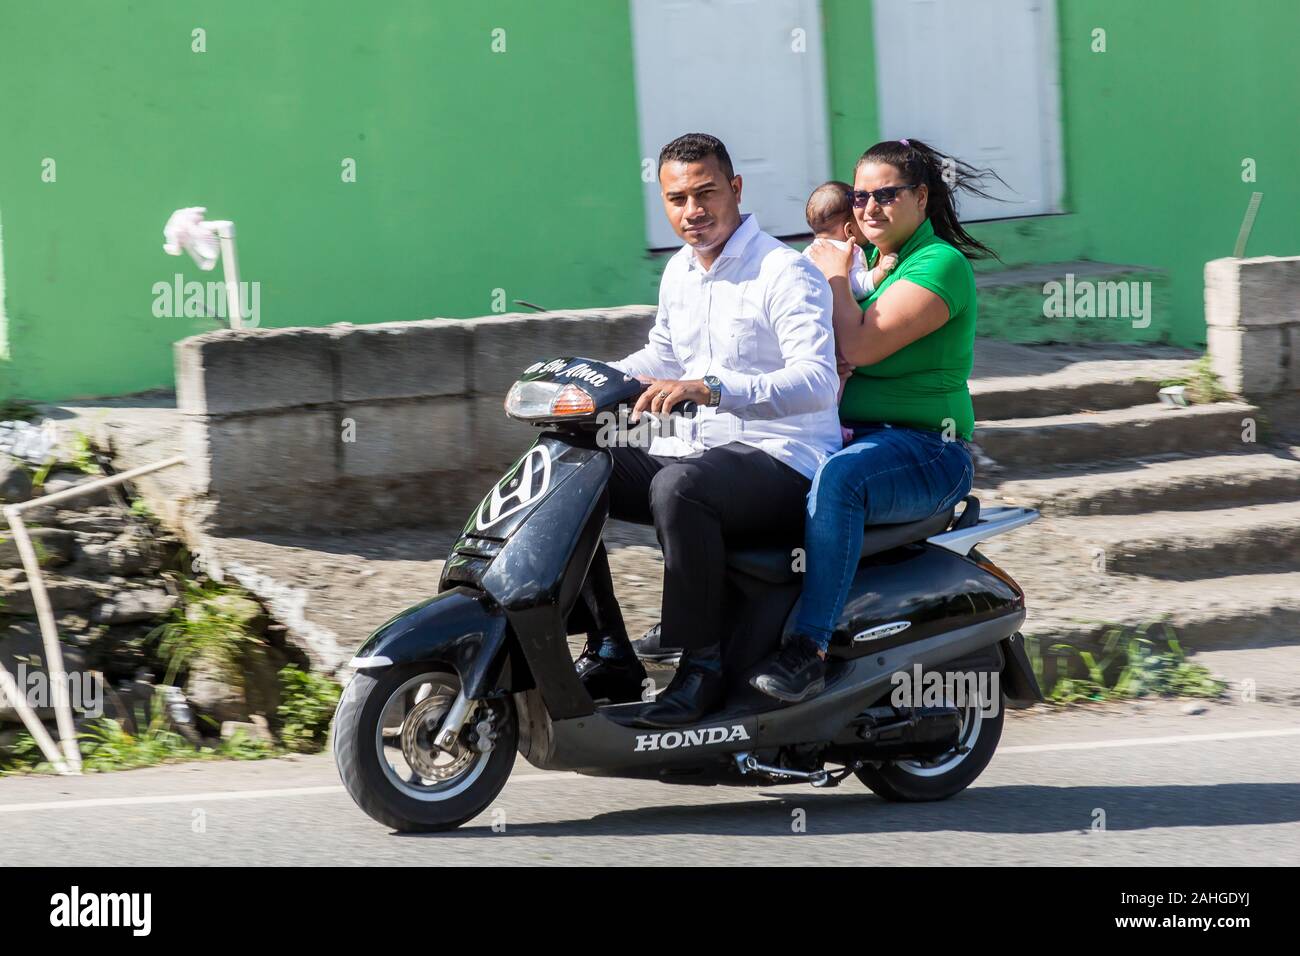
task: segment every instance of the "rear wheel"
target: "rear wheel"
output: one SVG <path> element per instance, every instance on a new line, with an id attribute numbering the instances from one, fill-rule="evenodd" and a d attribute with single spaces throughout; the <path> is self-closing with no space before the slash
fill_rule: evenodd
<path id="1" fill-rule="evenodd" d="M 434 744 L 444 719 L 461 690 L 457 673 L 428 663 L 386 668 L 373 675 L 365 671 L 357 672 L 340 700 L 335 720 L 334 740 L 335 760 L 347 791 L 368 815 L 392 829 L 405 832 L 427 832 L 454 829 L 486 810 L 503 787 L 513 767 L 517 737 L 516 715 L 509 697 L 477 704 L 454 745 L 445 749 Z"/>
<path id="2" fill-rule="evenodd" d="M 946 799 L 962 791 L 974 781 L 990 762 L 1000 739 L 1004 716 L 1004 699 L 999 689 L 993 692 L 996 696 L 996 707 L 988 714 L 983 698 L 969 697 L 959 709 L 963 720 L 957 747 L 935 758 L 923 760 L 902 760 L 884 763 L 879 766 L 866 765 L 856 771 L 856 775 L 867 787 L 887 801 L 920 802 Z"/>

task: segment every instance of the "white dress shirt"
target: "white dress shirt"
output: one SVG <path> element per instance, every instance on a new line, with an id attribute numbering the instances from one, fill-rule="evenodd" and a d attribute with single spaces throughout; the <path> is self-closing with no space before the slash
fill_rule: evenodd
<path id="1" fill-rule="evenodd" d="M 760 230 L 753 214 L 746 214 L 710 269 L 705 269 L 687 244 L 668 261 L 661 280 L 658 311 L 647 346 L 612 365 L 629 375 L 684 380 L 716 375 L 722 384 L 720 406 L 701 407 L 695 419 L 674 418 L 674 434 L 655 436 L 649 453 L 680 458 L 735 441 L 757 447 L 810 478 L 824 459 L 842 447 L 836 399 L 838 384 L 835 362 L 831 288 L 821 272 L 795 250 Z"/>

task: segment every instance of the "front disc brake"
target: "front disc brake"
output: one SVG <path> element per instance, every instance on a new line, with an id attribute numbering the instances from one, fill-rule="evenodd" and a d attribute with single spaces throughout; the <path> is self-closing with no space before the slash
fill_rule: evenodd
<path id="1" fill-rule="evenodd" d="M 403 754 L 409 766 L 423 779 L 441 781 L 451 779 L 465 770 L 477 755 L 476 751 L 466 747 L 459 738 L 450 750 L 444 750 L 434 743 L 443 721 L 454 699 L 445 695 L 431 695 L 415 705 L 408 714 L 402 725 L 401 742 Z"/>

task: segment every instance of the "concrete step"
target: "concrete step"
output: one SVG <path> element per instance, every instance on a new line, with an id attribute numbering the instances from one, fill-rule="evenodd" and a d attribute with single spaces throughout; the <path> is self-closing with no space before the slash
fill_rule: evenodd
<path id="1" fill-rule="evenodd" d="M 1028 617 L 1022 631 L 1049 643 L 1058 641 L 1075 646 L 1098 646 L 1108 631 L 1117 626 L 1131 627 L 1167 621 L 1184 650 L 1300 645 L 1300 571 L 1220 577 L 1213 580 L 1165 581 L 1109 575 L 1113 592 L 1104 606 L 1097 602 L 1090 588 L 1080 588 L 1074 600 L 1047 601 L 1028 591 Z M 1163 636 L 1160 627 L 1151 627 L 1150 637 Z"/>
<path id="2" fill-rule="evenodd" d="M 1184 359 L 1084 360 L 1045 374 L 1017 374 L 971 379 L 970 389 L 977 417 L 983 420 L 1030 418 L 1127 407 L 1156 401 L 1161 382 L 1190 376 L 1194 362 Z"/>
<path id="3" fill-rule="evenodd" d="M 1227 402 L 1174 408 L 1157 402 L 1133 407 L 1030 418 L 977 422 L 974 439 L 985 455 L 1001 469 L 1024 469 L 1071 463 L 1148 457 L 1159 454 L 1242 450 L 1243 418 L 1258 421 L 1259 408 L 1245 403 Z"/>
<path id="4" fill-rule="evenodd" d="M 1056 519 L 1050 526 L 1053 533 L 1074 544 L 1080 564 L 1097 571 L 1184 580 L 1212 578 L 1265 571 L 1300 571 L 1300 500 L 1265 504 L 1192 512 L 1166 511 L 1137 515 L 1092 516 Z"/>
<path id="5" fill-rule="evenodd" d="M 1258 452 L 1196 457 L 1182 456 L 1107 465 L 1069 467 L 1022 476 L 976 492 L 985 502 L 1029 506 L 1049 515 L 1133 515 L 1159 511 L 1195 510 L 1290 500 L 1300 502 L 1300 446 L 1284 449 L 1266 449 Z"/>

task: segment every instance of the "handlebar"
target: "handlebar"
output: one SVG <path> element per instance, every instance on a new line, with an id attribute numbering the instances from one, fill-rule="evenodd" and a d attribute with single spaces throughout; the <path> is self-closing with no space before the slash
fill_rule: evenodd
<path id="1" fill-rule="evenodd" d="M 698 412 L 700 407 L 697 402 L 690 400 L 685 400 L 675 404 L 669 415 L 680 415 L 686 418 L 693 418 Z M 644 394 L 644 388 L 640 394 Z M 634 404 L 632 401 L 628 404 Z"/>

